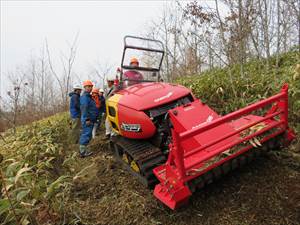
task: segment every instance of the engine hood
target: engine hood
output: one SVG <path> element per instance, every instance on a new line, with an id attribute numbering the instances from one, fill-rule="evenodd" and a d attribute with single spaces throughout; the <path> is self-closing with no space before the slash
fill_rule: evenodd
<path id="1" fill-rule="evenodd" d="M 122 96 L 119 101 L 119 104 L 137 110 L 144 110 L 168 103 L 187 95 L 190 93 L 190 90 L 180 85 L 171 84 L 167 83 L 155 82 L 150 82 L 148 83 L 144 83 L 136 84 L 118 92 Z"/>

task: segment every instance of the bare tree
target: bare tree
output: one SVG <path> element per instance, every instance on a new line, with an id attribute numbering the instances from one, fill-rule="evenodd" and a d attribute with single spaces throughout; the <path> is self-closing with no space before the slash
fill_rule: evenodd
<path id="1" fill-rule="evenodd" d="M 50 69 L 48 62 L 46 51 L 46 46 L 44 45 L 41 49 L 38 56 L 32 56 L 27 65 L 20 66 L 16 71 L 8 73 L 7 76 L 9 81 L 7 93 L 6 97 L 0 99 L 1 110 L 0 111 L 0 118 L 1 128 L 8 127 L 13 127 L 14 129 L 18 125 L 30 122 L 40 118 L 42 118 L 63 110 L 61 96 L 57 94 L 57 89 L 59 89 L 59 85 L 55 84 L 53 74 Z"/>
<path id="2" fill-rule="evenodd" d="M 11 85 L 11 90 L 7 91 L 8 100 L 6 101 L 7 109 L 11 112 L 5 114 L 2 110 L 2 115 L 0 116 L 4 117 L 13 129 L 14 133 L 16 132 L 16 128 L 21 110 L 21 101 L 22 97 L 21 94 L 23 89 L 25 89 L 28 84 L 28 83 L 24 82 L 25 75 L 24 73 L 20 71 L 16 71 L 15 73 L 9 73 L 9 75 L 8 75 Z"/>
<path id="3" fill-rule="evenodd" d="M 62 67 L 63 67 L 63 73 L 59 75 L 53 64 L 47 39 L 46 40 L 45 42 L 48 60 L 49 67 L 52 74 L 56 80 L 58 84 L 60 89 L 62 105 L 66 107 L 67 106 L 68 96 L 68 92 L 69 92 L 72 80 L 72 73 L 77 51 L 77 45 L 79 33 L 77 33 L 72 43 L 68 43 L 68 45 L 69 51 L 67 55 L 63 53 L 61 53 L 60 59 Z"/>
<path id="4" fill-rule="evenodd" d="M 295 25 L 295 26 L 297 30 L 297 37 L 298 35 L 297 42 L 299 52 L 300 50 L 300 0 L 283 0 L 283 1 L 287 6 L 287 12 L 291 14 L 294 19 L 295 20 L 291 22 Z"/>
<path id="5" fill-rule="evenodd" d="M 101 86 L 104 88 L 106 79 L 109 74 L 114 72 L 116 72 L 112 70 L 113 66 L 107 61 L 103 63 L 99 62 L 95 63 L 95 64 L 92 69 L 91 74 L 96 76 L 97 82 L 98 80 L 100 81 L 100 85 L 98 83 L 98 86 Z"/>
<path id="6" fill-rule="evenodd" d="M 148 27 L 147 34 L 148 36 L 162 40 L 165 44 L 166 56 L 162 68 L 162 72 L 170 81 L 178 76 L 194 74 L 200 74 L 203 70 L 217 66 L 226 66 L 238 63 L 240 66 L 240 74 L 244 77 L 244 64 L 248 62 L 250 58 L 267 58 L 266 71 L 269 67 L 269 58 L 273 55 L 277 55 L 276 65 L 279 66 L 280 62 L 279 54 L 300 43 L 300 17 L 299 12 L 300 0 L 240 0 L 236 1 L 232 0 L 215 0 L 213 5 L 211 4 L 207 5 L 201 1 L 168 3 L 162 12 L 160 17 L 152 21 Z"/>

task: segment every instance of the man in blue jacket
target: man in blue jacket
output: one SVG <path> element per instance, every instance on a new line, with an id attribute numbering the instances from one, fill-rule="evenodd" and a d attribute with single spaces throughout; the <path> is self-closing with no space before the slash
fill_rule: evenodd
<path id="1" fill-rule="evenodd" d="M 96 105 L 92 98 L 90 93 L 91 93 L 93 86 L 92 82 L 88 80 L 83 82 L 84 91 L 81 97 L 80 98 L 81 120 L 82 130 L 80 137 L 79 144 L 80 142 L 80 156 L 82 157 L 86 157 L 91 155 L 93 153 L 88 151 L 87 146 L 89 143 L 92 137 L 92 132 L 94 124 L 97 120 L 96 116 L 96 112 L 97 110 Z"/>
<path id="2" fill-rule="evenodd" d="M 69 93 L 70 101 L 70 112 L 71 122 L 70 139 L 71 143 L 76 144 L 77 144 L 79 140 L 81 124 L 80 119 L 80 114 L 81 116 L 80 109 L 80 94 L 82 90 L 82 89 L 81 85 L 77 84 L 73 86 L 73 92 Z"/>

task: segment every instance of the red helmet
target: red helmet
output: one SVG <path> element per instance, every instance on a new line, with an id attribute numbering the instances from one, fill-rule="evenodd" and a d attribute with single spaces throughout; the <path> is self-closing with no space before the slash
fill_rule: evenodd
<path id="1" fill-rule="evenodd" d="M 97 88 L 93 88 L 92 91 L 92 93 L 96 93 L 99 94 L 99 89 Z"/>

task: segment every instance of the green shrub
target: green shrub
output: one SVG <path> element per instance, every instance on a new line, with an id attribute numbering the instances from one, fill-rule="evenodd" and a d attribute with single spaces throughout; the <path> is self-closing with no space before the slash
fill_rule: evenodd
<path id="1" fill-rule="evenodd" d="M 59 220 L 60 215 L 62 215 L 64 200 L 70 188 L 70 177 L 66 175 L 68 171 L 59 171 L 65 168 L 61 166 L 66 156 L 64 150 L 61 140 L 66 134 L 67 120 L 66 114 L 59 114 L 23 127 L 18 127 L 15 135 L 8 130 L 5 134 L 5 143 L 0 143 L 0 151 L 4 156 L 5 160 L 1 164 L 1 169 L 5 182 L 5 188 L 2 186 L 2 194 L 3 198 L 0 201 L 0 219 L 5 224 L 16 224 L 15 213 L 20 224 L 39 224 L 48 221 L 54 221 Z M 11 200 L 14 211 L 12 209 L 9 200 Z M 6 191 L 8 191 L 9 199 L 7 197 Z"/>

